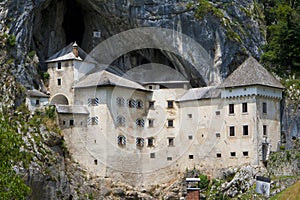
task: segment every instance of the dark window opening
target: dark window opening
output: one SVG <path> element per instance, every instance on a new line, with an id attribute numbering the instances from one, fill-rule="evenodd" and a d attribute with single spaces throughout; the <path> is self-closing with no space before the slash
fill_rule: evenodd
<path id="1" fill-rule="evenodd" d="M 220 115 L 220 111 L 216 111 L 216 115 Z"/>
<path id="2" fill-rule="evenodd" d="M 167 101 L 167 108 L 173 108 L 175 106 L 173 104 L 175 103 L 172 101 Z"/>
<path id="3" fill-rule="evenodd" d="M 216 156 L 217 158 L 221 158 L 221 153 L 217 153 Z"/>
<path id="4" fill-rule="evenodd" d="M 61 62 L 58 62 L 57 65 L 57 69 L 60 70 L 61 68 Z"/>
<path id="5" fill-rule="evenodd" d="M 230 152 L 231 157 L 235 157 L 236 156 L 236 152 Z"/>
<path id="6" fill-rule="evenodd" d="M 248 125 L 244 125 L 243 128 L 243 135 L 248 135 L 249 134 L 248 131 Z"/>
<path id="7" fill-rule="evenodd" d="M 140 147 L 144 146 L 144 138 L 142 138 L 138 137 L 137 139 L 136 137 L 136 145 Z"/>
<path id="8" fill-rule="evenodd" d="M 248 151 L 244 151 L 243 154 L 243 156 L 248 156 Z"/>
<path id="9" fill-rule="evenodd" d="M 61 84 L 61 79 L 59 78 L 58 77 L 57 82 L 58 86 L 62 85 Z"/>
<path id="10" fill-rule="evenodd" d="M 167 160 L 170 161 L 172 160 L 172 157 L 167 157 Z"/>
<path id="11" fill-rule="evenodd" d="M 153 119 L 149 119 L 148 121 L 149 127 L 153 127 L 154 125 L 154 120 Z"/>
<path id="12" fill-rule="evenodd" d="M 126 145 L 126 137 L 122 135 L 120 135 L 117 137 L 117 141 L 118 145 L 123 146 L 121 145 Z"/>
<path id="13" fill-rule="evenodd" d="M 168 138 L 168 145 L 170 146 L 174 146 L 174 138 Z"/>
<path id="14" fill-rule="evenodd" d="M 141 100 L 137 100 L 136 102 L 138 110 L 139 109 L 143 109 L 144 107 L 143 101 Z"/>
<path id="15" fill-rule="evenodd" d="M 235 128 L 236 127 L 233 126 L 229 127 L 229 136 L 235 136 Z"/>
<path id="16" fill-rule="evenodd" d="M 155 153 L 150 153 L 150 158 L 155 158 Z"/>
<path id="17" fill-rule="evenodd" d="M 70 121 L 70 126 L 74 126 L 74 120 L 72 118 Z"/>
<path id="18" fill-rule="evenodd" d="M 154 138 L 148 138 L 148 146 L 151 146 L 149 147 L 154 146 Z"/>
<path id="19" fill-rule="evenodd" d="M 247 113 L 248 111 L 247 107 L 247 103 L 242 103 L 242 111 L 243 113 Z"/>
<path id="20" fill-rule="evenodd" d="M 96 166 L 98 163 L 98 162 L 95 158 L 94 163 Z"/>
<path id="21" fill-rule="evenodd" d="M 144 119 L 136 119 L 136 125 L 139 127 L 144 127 L 145 121 L 144 123 Z"/>
<path id="22" fill-rule="evenodd" d="M 174 123 L 172 122 L 175 120 L 168 120 L 168 127 L 174 127 Z"/>
<path id="23" fill-rule="evenodd" d="M 267 136 L 267 126 L 265 125 L 263 125 L 263 136 Z"/>
<path id="24" fill-rule="evenodd" d="M 194 159 L 194 155 L 189 155 L 189 159 L 192 159 L 190 160 Z"/>
<path id="25" fill-rule="evenodd" d="M 149 101 L 149 109 L 154 109 L 154 101 Z"/>
<path id="26" fill-rule="evenodd" d="M 191 136 L 190 134 L 188 137 L 189 140 L 192 140 L 193 138 L 192 134 Z"/>
<path id="27" fill-rule="evenodd" d="M 216 137 L 220 137 L 220 133 L 216 133 Z"/>
<path id="28" fill-rule="evenodd" d="M 229 114 L 234 114 L 234 104 L 229 104 Z"/>
<path id="29" fill-rule="evenodd" d="M 40 100 L 38 99 L 36 99 L 35 104 L 36 105 L 38 105 L 36 106 L 40 105 Z"/>
<path id="30" fill-rule="evenodd" d="M 262 107 L 262 111 L 265 115 L 267 112 L 267 103 L 263 102 Z"/>
<path id="31" fill-rule="evenodd" d="M 192 118 L 192 114 L 188 114 L 188 118 Z"/>
<path id="32" fill-rule="evenodd" d="M 81 7 L 77 1 L 70 0 L 66 0 L 66 11 L 64 16 L 64 20 L 62 24 L 65 33 L 66 39 L 66 43 L 68 44 L 76 41 L 79 46 L 81 46 L 85 30 L 84 17 Z"/>

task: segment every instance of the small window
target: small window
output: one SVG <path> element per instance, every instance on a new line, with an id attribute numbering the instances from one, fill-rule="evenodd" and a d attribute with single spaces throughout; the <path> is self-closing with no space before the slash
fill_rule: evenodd
<path id="1" fill-rule="evenodd" d="M 122 97 L 118 97 L 116 100 L 117 105 L 120 107 L 124 107 L 125 105 L 125 99 Z"/>
<path id="2" fill-rule="evenodd" d="M 148 125 L 149 127 L 153 127 L 154 125 L 154 119 L 148 119 Z"/>
<path id="3" fill-rule="evenodd" d="M 192 140 L 193 138 L 192 134 L 191 136 L 190 134 L 188 137 L 189 140 Z"/>
<path id="4" fill-rule="evenodd" d="M 122 135 L 120 135 L 117 137 L 117 141 L 118 145 L 126 145 L 126 137 Z"/>
<path id="5" fill-rule="evenodd" d="M 172 157 L 167 157 L 167 160 L 170 161 L 172 160 Z"/>
<path id="6" fill-rule="evenodd" d="M 168 127 L 174 127 L 174 120 L 170 119 L 168 121 Z"/>
<path id="7" fill-rule="evenodd" d="M 247 157 L 248 155 L 248 151 L 244 151 L 243 154 L 243 156 Z"/>
<path id="8" fill-rule="evenodd" d="M 229 136 L 235 136 L 235 127 L 234 126 L 230 126 L 229 129 Z"/>
<path id="9" fill-rule="evenodd" d="M 126 122 L 126 120 L 124 116 L 117 116 L 116 121 L 116 125 L 120 127 L 124 127 Z"/>
<path id="10" fill-rule="evenodd" d="M 68 122 L 70 122 L 70 126 L 74 126 L 74 120 L 72 119 Z"/>
<path id="11" fill-rule="evenodd" d="M 89 117 L 88 120 L 88 125 L 98 125 L 99 121 L 98 117 L 96 116 L 94 117 Z"/>
<path id="12" fill-rule="evenodd" d="M 189 159 L 192 159 L 190 160 L 194 159 L 194 155 L 189 155 Z"/>
<path id="13" fill-rule="evenodd" d="M 137 137 L 136 140 L 136 145 L 140 147 L 144 146 L 144 138 Z"/>
<path id="14" fill-rule="evenodd" d="M 248 129 L 248 125 L 244 125 L 243 128 L 243 135 L 245 136 L 249 134 Z"/>
<path id="15" fill-rule="evenodd" d="M 167 101 L 167 108 L 173 108 L 174 107 L 173 103 L 174 105 L 174 101 Z"/>
<path id="16" fill-rule="evenodd" d="M 144 123 L 144 119 L 136 119 L 136 125 L 139 127 L 144 127 L 145 121 Z"/>
<path id="17" fill-rule="evenodd" d="M 154 101 L 149 101 L 149 109 L 154 109 Z"/>
<path id="18" fill-rule="evenodd" d="M 66 121 L 64 119 L 62 123 L 64 125 L 66 125 Z"/>
<path id="19" fill-rule="evenodd" d="M 262 112 L 265 114 L 267 114 L 267 103 L 265 102 L 263 102 L 262 107 Z"/>
<path id="20" fill-rule="evenodd" d="M 247 113 L 248 112 L 247 103 L 242 103 L 242 111 L 243 113 Z"/>
<path id="21" fill-rule="evenodd" d="M 148 138 L 148 146 L 152 147 L 153 145 L 154 147 L 154 138 L 150 137 L 152 138 Z"/>
<path id="22" fill-rule="evenodd" d="M 143 101 L 141 100 L 137 100 L 136 102 L 138 110 L 139 109 L 143 109 L 144 107 Z"/>
<path id="23" fill-rule="evenodd" d="M 155 158 L 155 153 L 150 153 L 150 158 Z"/>
<path id="24" fill-rule="evenodd" d="M 263 125 L 263 136 L 267 136 L 267 125 Z"/>
<path id="25" fill-rule="evenodd" d="M 151 85 L 150 84 L 149 89 L 153 89 L 153 86 Z"/>
<path id="26" fill-rule="evenodd" d="M 60 70 L 61 70 L 61 62 L 58 62 L 57 65 L 57 69 Z"/>
<path id="27" fill-rule="evenodd" d="M 192 114 L 188 114 L 188 118 L 192 118 Z"/>
<path id="28" fill-rule="evenodd" d="M 58 86 L 61 86 L 61 79 L 59 78 L 58 77 L 57 82 Z"/>
<path id="29" fill-rule="evenodd" d="M 37 106 L 41 105 L 40 104 L 40 100 L 38 99 L 36 99 L 35 104 Z"/>
<path id="30" fill-rule="evenodd" d="M 220 137 L 220 133 L 216 133 L 216 137 Z"/>
<path id="31" fill-rule="evenodd" d="M 236 156 L 236 152 L 230 152 L 231 157 L 235 157 Z"/>
<path id="32" fill-rule="evenodd" d="M 88 101 L 88 106 L 98 106 L 99 104 L 99 98 L 89 98 Z"/>
<path id="33" fill-rule="evenodd" d="M 217 153 L 216 156 L 217 158 L 221 158 L 221 153 Z"/>
<path id="34" fill-rule="evenodd" d="M 136 101 L 133 99 L 129 99 L 128 101 L 127 99 L 128 105 L 128 107 L 133 108 L 137 107 L 136 106 Z"/>
<path id="35" fill-rule="evenodd" d="M 95 159 L 94 162 L 95 165 L 99 164 L 98 163 L 97 159 Z"/>
<path id="36" fill-rule="evenodd" d="M 220 115 L 220 111 L 216 111 L 216 115 Z"/>
<path id="37" fill-rule="evenodd" d="M 174 138 L 168 138 L 168 146 L 174 146 Z"/>
<path id="38" fill-rule="evenodd" d="M 234 114 L 234 104 L 229 104 L 229 114 Z"/>
<path id="39" fill-rule="evenodd" d="M 230 94 L 232 91 L 232 89 L 229 89 Z"/>

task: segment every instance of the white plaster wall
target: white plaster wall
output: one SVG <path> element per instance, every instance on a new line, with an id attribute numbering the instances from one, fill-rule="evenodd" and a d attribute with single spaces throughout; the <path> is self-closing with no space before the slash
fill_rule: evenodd
<path id="1" fill-rule="evenodd" d="M 34 97 L 26 97 L 25 103 L 28 107 L 29 111 L 33 112 L 37 109 L 44 109 L 44 108 L 47 104 L 48 106 L 49 100 L 48 98 Z M 36 100 L 39 100 L 39 105 L 36 105 Z"/>

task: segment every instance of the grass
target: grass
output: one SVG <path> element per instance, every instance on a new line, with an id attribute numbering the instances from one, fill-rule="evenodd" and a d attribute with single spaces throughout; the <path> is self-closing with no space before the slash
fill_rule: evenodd
<path id="1" fill-rule="evenodd" d="M 299 179 L 296 183 L 285 190 L 279 193 L 270 199 L 271 200 L 300 200 L 300 181 Z"/>

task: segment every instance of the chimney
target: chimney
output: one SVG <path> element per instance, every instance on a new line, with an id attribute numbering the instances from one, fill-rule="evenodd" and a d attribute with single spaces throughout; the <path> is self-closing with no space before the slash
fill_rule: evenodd
<path id="1" fill-rule="evenodd" d="M 73 47 L 73 53 L 75 57 L 78 57 L 78 46 L 76 42 L 74 42 Z"/>

